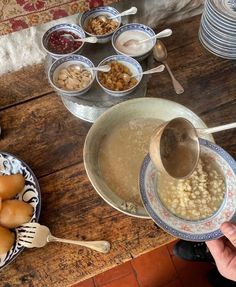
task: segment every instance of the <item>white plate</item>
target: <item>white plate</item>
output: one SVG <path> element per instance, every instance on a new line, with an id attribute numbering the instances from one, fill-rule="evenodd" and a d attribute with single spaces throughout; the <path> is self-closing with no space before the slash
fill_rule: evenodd
<path id="1" fill-rule="evenodd" d="M 30 222 L 37 222 L 39 218 L 41 207 L 41 199 L 40 188 L 37 179 L 32 171 L 28 166 L 28 165 L 21 160 L 10 154 L 4 152 L 0 152 L 0 173 L 7 175 L 19 173 L 25 177 L 25 186 L 22 192 L 16 195 L 15 199 L 17 199 L 28 203 L 32 205 L 34 209 L 34 212 Z M 21 252 L 24 248 L 18 242 L 17 237 L 18 231 L 18 227 L 13 230 L 16 236 L 16 240 L 12 248 L 7 254 L 0 256 L 0 270 L 14 260 Z"/>
<path id="2" fill-rule="evenodd" d="M 89 131 L 85 141 L 84 150 L 84 163 L 87 174 L 93 186 L 100 196 L 110 205 L 120 211 L 128 215 L 140 218 L 150 218 L 143 206 L 138 206 L 137 210 L 133 213 L 123 209 L 124 200 L 108 187 L 100 172 L 98 159 L 98 155 L 100 144 L 106 134 L 123 122 L 139 118 L 155 118 L 164 121 L 168 121 L 176 117 L 183 117 L 191 121 L 195 127 L 202 128 L 206 127 L 205 123 L 194 113 L 183 105 L 168 100 L 157 98 L 140 98 L 126 101 L 111 108 L 98 118 Z M 214 141 L 213 137 L 210 135 L 205 135 L 207 140 Z M 138 177 L 137 182 L 138 184 Z"/>

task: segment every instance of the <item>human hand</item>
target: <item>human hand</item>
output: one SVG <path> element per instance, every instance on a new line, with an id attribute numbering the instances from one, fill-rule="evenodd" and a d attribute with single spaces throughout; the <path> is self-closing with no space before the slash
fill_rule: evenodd
<path id="1" fill-rule="evenodd" d="M 218 269 L 221 274 L 225 277 L 231 280 L 236 281 L 236 225 L 232 223 L 228 222 L 226 222 L 221 225 L 221 230 L 225 237 L 210 241 L 207 241 L 206 244 L 211 253 L 215 260 Z"/>

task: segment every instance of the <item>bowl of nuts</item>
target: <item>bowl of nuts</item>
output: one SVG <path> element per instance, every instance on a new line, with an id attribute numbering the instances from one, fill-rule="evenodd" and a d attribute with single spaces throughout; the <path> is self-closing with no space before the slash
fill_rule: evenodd
<path id="1" fill-rule="evenodd" d="M 141 65 L 134 59 L 130 57 L 121 55 L 114 55 L 106 58 L 99 63 L 98 67 L 100 66 L 107 65 L 111 66 L 110 72 L 97 72 L 96 77 L 97 81 L 103 90 L 107 93 L 113 96 L 125 96 L 129 94 L 134 91 L 142 80 L 142 73 L 143 71 Z"/>
<path id="2" fill-rule="evenodd" d="M 79 20 L 80 25 L 89 36 L 96 36 L 98 39 L 97 43 L 106 43 L 110 41 L 113 33 L 120 27 L 121 23 L 121 17 L 117 17 L 113 19 L 109 19 L 109 17 L 113 17 L 118 15 L 119 13 L 115 8 L 107 6 L 103 6 L 105 7 L 97 7 L 88 11 L 84 12 L 81 16 Z"/>
<path id="3" fill-rule="evenodd" d="M 224 235 L 220 232 L 220 225 L 226 221 L 235 221 L 236 217 L 236 162 L 226 151 L 219 146 L 207 140 L 199 138 L 201 150 L 200 157 L 198 165 L 192 175 L 186 179 L 180 180 L 174 179 L 158 172 L 149 155 L 146 156 L 141 167 L 139 186 L 142 200 L 146 210 L 156 224 L 172 235 L 190 241 L 204 241 L 216 239 Z"/>
<path id="4" fill-rule="evenodd" d="M 118 54 L 126 55 L 134 58 L 139 61 L 144 60 L 151 52 L 156 43 L 156 39 L 152 39 L 149 41 L 144 42 L 146 43 L 135 45 L 127 45 L 128 42 L 132 40 L 137 41 L 147 40 L 152 37 L 155 36 L 155 32 L 149 27 L 143 24 L 135 23 L 131 23 L 122 26 L 114 32 L 113 36 L 112 37 L 112 45 L 115 50 Z"/>
<path id="5" fill-rule="evenodd" d="M 84 43 L 79 41 L 73 41 L 80 39 L 85 38 L 85 34 L 83 30 L 79 25 L 72 24 L 68 24 L 64 23 L 66 24 L 59 24 L 52 27 L 44 33 L 43 37 L 42 38 L 42 46 L 47 53 L 55 59 L 74 53 L 80 53 Z"/>
<path id="6" fill-rule="evenodd" d="M 50 67 L 48 73 L 48 78 L 51 85 L 58 94 L 64 96 L 79 96 L 84 94 L 90 89 L 95 78 L 95 72 L 91 69 L 95 66 L 89 59 L 81 55 L 71 55 L 59 59 L 54 62 Z"/>

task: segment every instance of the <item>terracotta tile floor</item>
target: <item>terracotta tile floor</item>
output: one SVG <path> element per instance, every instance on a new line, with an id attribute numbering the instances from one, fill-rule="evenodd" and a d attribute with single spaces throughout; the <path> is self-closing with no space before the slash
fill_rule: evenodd
<path id="1" fill-rule="evenodd" d="M 95 277 L 72 286 L 73 287 L 200 287 L 211 287 L 212 285 L 208 282 L 206 274 L 213 268 L 213 264 L 194 262 L 190 262 L 182 260 L 174 256 L 172 251 L 175 242 L 157 249 L 152 251 L 103 273 L 96 276 Z"/>

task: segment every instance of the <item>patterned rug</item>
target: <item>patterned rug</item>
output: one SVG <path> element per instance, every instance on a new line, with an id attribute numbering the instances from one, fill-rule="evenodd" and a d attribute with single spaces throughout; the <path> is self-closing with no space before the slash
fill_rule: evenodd
<path id="1" fill-rule="evenodd" d="M 67 0 L 0 0 L 0 35 L 8 34 L 15 31 L 20 30 L 36 25 L 44 23 L 60 18 L 75 14 L 81 12 L 83 12 L 94 7 L 111 4 L 120 0 L 79 0 L 75 1 Z"/>

